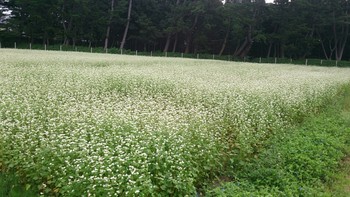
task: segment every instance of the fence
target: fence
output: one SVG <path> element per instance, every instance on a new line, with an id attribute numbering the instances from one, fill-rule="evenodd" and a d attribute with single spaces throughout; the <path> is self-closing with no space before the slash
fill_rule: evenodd
<path id="1" fill-rule="evenodd" d="M 111 48 L 105 49 L 101 47 L 94 48 L 90 47 L 76 46 L 76 47 L 61 45 L 46 45 L 30 44 L 26 44 L 22 43 L 18 44 L 15 42 L 12 44 L 7 43 L 3 45 L 0 41 L 0 48 L 30 49 L 31 50 L 43 50 L 66 51 L 86 52 L 93 53 L 107 53 L 112 54 L 131 55 L 144 56 L 167 57 L 187 58 L 200 59 L 207 59 L 229 61 L 243 62 L 260 63 L 279 64 L 283 64 L 310 65 L 318 66 L 335 67 L 350 67 L 350 62 L 348 61 L 325 60 L 317 59 L 301 59 L 279 58 L 257 58 L 247 57 L 241 58 L 230 55 L 224 55 L 220 56 L 213 54 L 202 54 L 198 53 L 194 54 L 190 54 L 174 52 L 170 52 L 150 51 L 151 52 L 139 51 L 123 50 L 116 48 Z"/>

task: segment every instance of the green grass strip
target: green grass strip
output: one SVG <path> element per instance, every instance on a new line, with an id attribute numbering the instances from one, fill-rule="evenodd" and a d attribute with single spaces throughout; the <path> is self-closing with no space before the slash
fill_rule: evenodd
<path id="1" fill-rule="evenodd" d="M 350 162 L 342 161 L 349 154 L 350 150 L 350 88 L 346 87 L 341 95 L 333 101 L 325 111 L 315 117 L 311 117 L 298 126 L 289 131 L 277 134 L 271 141 L 268 147 L 258 155 L 258 157 L 249 162 L 242 162 L 237 166 L 232 166 L 232 170 L 229 176 L 232 181 L 224 183 L 212 190 L 208 192 L 209 196 L 335 196 L 346 196 L 349 188 L 349 174 Z M 339 183 L 342 183 L 339 188 Z"/>

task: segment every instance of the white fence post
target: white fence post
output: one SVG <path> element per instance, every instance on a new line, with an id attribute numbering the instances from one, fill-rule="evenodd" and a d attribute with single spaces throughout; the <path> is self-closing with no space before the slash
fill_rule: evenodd
<path id="1" fill-rule="evenodd" d="M 62 45 L 60 45 L 60 51 L 62 51 Z"/>
<path id="2" fill-rule="evenodd" d="M 308 63 L 308 59 L 306 59 L 305 64 L 307 67 Z"/>
<path id="3" fill-rule="evenodd" d="M 136 49 L 136 57 L 138 55 L 138 51 Z"/>
<path id="4" fill-rule="evenodd" d="M 17 45 L 15 41 L 14 44 L 14 48 L 17 49 Z"/>

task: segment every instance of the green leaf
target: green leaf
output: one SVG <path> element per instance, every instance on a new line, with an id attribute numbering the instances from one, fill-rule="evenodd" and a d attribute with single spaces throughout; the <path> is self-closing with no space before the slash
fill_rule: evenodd
<path id="1" fill-rule="evenodd" d="M 31 185 L 30 184 L 26 184 L 25 187 L 26 191 L 28 191 L 30 189 Z"/>

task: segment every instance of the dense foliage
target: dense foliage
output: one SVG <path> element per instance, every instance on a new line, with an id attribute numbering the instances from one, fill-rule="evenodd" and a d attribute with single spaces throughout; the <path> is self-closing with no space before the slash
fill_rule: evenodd
<path id="1" fill-rule="evenodd" d="M 0 98 L 0 170 L 14 172 L 31 186 L 48 195 L 60 193 L 65 196 L 95 195 L 100 196 L 182 196 L 194 194 L 216 175 L 233 165 L 235 166 L 256 154 L 270 137 L 301 121 L 307 116 L 318 112 L 320 108 L 337 94 L 342 84 L 347 83 L 350 79 L 350 69 L 223 62 L 217 61 L 192 60 L 176 58 L 154 58 L 100 54 L 56 52 L 13 50 L 1 49 Z"/>
<path id="2" fill-rule="evenodd" d="M 3 44 L 17 42 L 49 44 L 80 45 L 109 48 L 125 48 L 130 50 L 147 51 L 162 51 L 191 53 L 228 54 L 240 57 L 250 56 L 254 57 L 309 58 L 335 59 L 339 60 L 350 58 L 348 51 L 347 42 L 349 31 L 349 2 L 345 0 L 275 0 L 275 4 L 266 4 L 264 0 L 227 0 L 224 5 L 221 0 L 105 0 L 13 0 L 7 1 L 1 0 L 0 4 L 12 10 L 12 19 L 2 23 L 0 29 L 0 40 Z"/>

